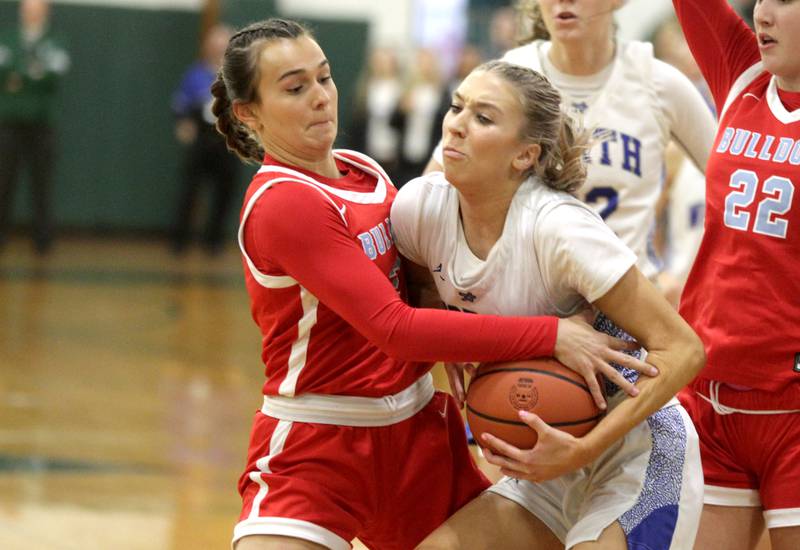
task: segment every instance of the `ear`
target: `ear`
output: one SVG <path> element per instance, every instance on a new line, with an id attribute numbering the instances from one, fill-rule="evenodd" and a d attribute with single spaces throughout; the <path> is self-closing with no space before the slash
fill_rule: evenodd
<path id="1" fill-rule="evenodd" d="M 537 164 L 541 153 L 541 147 L 537 142 L 532 144 L 525 144 L 512 161 L 512 167 L 519 172 L 525 172 Z"/>
<path id="2" fill-rule="evenodd" d="M 261 125 L 260 121 L 253 111 L 250 104 L 235 101 L 232 105 L 232 110 L 235 117 L 241 122 L 251 129 L 252 131 L 257 132 Z"/>

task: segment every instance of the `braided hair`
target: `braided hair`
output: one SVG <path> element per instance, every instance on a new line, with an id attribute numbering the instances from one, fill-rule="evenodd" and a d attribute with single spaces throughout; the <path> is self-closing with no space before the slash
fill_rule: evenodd
<path id="1" fill-rule="evenodd" d="M 311 36 L 311 32 L 298 22 L 276 18 L 253 23 L 241 29 L 230 38 L 224 57 L 223 63 L 211 88 L 213 98 L 212 111 L 216 118 L 216 130 L 225 137 L 227 147 L 246 162 L 260 163 L 264 156 L 264 149 L 254 134 L 234 115 L 232 107 L 234 102 L 250 103 L 257 100 L 258 68 L 258 58 L 263 44 L 279 39 L 296 39 L 302 36 Z"/>

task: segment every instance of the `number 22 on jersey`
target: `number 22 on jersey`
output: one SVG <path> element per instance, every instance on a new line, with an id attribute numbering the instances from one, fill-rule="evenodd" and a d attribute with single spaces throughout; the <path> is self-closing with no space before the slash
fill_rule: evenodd
<path id="1" fill-rule="evenodd" d="M 763 181 L 762 191 L 767 197 L 759 201 L 752 232 L 778 238 L 785 239 L 787 234 L 789 221 L 785 216 L 791 208 L 795 188 L 793 183 L 789 179 L 778 176 L 772 176 Z M 729 184 L 734 190 L 727 195 L 725 202 L 724 224 L 728 227 L 742 231 L 747 231 L 751 229 L 751 213 L 745 210 L 754 202 L 760 182 L 756 173 L 750 170 L 738 169 L 731 176 Z"/>

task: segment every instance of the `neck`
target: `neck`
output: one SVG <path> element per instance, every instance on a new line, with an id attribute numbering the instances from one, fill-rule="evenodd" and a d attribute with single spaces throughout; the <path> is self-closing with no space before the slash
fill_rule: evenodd
<path id="1" fill-rule="evenodd" d="M 800 92 L 800 76 L 792 78 L 780 77 L 776 76 L 776 83 L 779 89 L 788 92 Z"/>
<path id="2" fill-rule="evenodd" d="M 494 245 L 502 235 L 507 214 L 514 196 L 522 181 L 522 179 L 499 182 L 494 182 L 491 190 L 482 189 L 472 190 L 468 188 L 465 190 L 459 189 L 459 199 L 460 213 L 466 241 L 471 251 L 479 258 L 485 260 Z"/>
<path id="3" fill-rule="evenodd" d="M 333 156 L 332 150 L 328 149 L 327 153 L 323 154 L 318 157 L 308 158 L 291 153 L 278 147 L 265 147 L 265 151 L 274 159 L 284 164 L 295 166 L 319 175 L 330 178 L 337 178 L 341 176 Z"/>
<path id="4" fill-rule="evenodd" d="M 553 40 L 548 57 L 551 63 L 560 71 L 566 74 L 578 76 L 586 76 L 598 73 L 612 62 L 615 52 L 615 43 L 609 30 L 608 34 L 584 41 L 563 41 Z"/>

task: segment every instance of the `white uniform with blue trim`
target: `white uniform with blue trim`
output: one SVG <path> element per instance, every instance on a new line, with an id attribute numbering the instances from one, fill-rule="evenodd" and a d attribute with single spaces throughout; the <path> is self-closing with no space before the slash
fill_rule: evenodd
<path id="1" fill-rule="evenodd" d="M 562 96 L 562 108 L 588 129 L 596 133 L 598 140 L 589 152 L 587 181 L 577 196 L 593 208 L 638 258 L 637 265 L 646 277 L 653 279 L 663 267 L 652 246 L 656 202 L 662 192 L 665 169 L 665 148 L 674 139 L 698 168 L 704 170 L 713 143 L 716 123 L 703 98 L 692 82 L 675 68 L 654 58 L 651 43 L 619 41 L 613 62 L 597 74 L 586 76 L 573 76 L 558 71 L 549 60 L 550 41 L 535 41 L 506 52 L 502 60 L 532 69 L 546 76 Z M 441 148 L 437 148 L 433 158 L 442 166 Z"/>
<path id="2" fill-rule="evenodd" d="M 554 191 L 533 177 L 523 183 L 512 200 L 501 237 L 494 245 L 485 261 L 475 257 L 467 245 L 460 219 L 457 190 L 448 184 L 440 171 L 411 181 L 400 190 L 393 205 L 391 218 L 397 249 L 408 259 L 431 270 L 441 298 L 450 308 L 486 314 L 569 316 L 606 294 L 636 262 L 636 257 L 587 205 L 564 193 Z M 703 486 L 697 435 L 684 410 L 673 399 L 585 468 L 544 483 L 537 484 L 505 478 L 489 489 L 522 505 L 543 521 L 569 548 L 581 542 L 595 540 L 607 526 L 618 519 L 627 535 L 629 548 L 655 550 L 683 550 L 692 547 L 701 514 Z M 614 407 L 626 396 L 615 386 L 609 386 L 609 407 Z M 621 335 L 619 330 L 601 315 L 596 324 L 598 329 Z M 635 379 L 636 372 L 625 371 L 626 378 Z"/>

